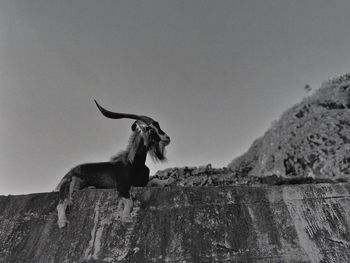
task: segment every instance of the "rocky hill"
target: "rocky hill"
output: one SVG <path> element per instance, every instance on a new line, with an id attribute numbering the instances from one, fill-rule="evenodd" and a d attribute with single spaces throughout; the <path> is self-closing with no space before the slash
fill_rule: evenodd
<path id="1" fill-rule="evenodd" d="M 259 185 L 263 184 L 272 185 L 297 184 L 326 183 L 333 183 L 334 180 L 327 178 L 296 177 L 289 178 L 279 177 L 275 175 L 263 176 L 264 177 L 249 175 L 239 170 L 232 170 L 226 167 L 220 168 L 213 168 L 210 164 L 197 167 L 176 167 L 158 171 L 151 179 L 148 185 L 150 187 L 174 187 L 178 186 L 182 187 L 195 186 L 210 186 L 255 185 Z M 348 180 L 338 178 L 336 182 L 345 182 Z"/>
<path id="2" fill-rule="evenodd" d="M 191 186 L 226 185 L 279 184 L 337 182 L 345 182 L 350 180 L 350 73 L 324 82 L 321 87 L 313 94 L 307 97 L 301 102 L 284 112 L 279 120 L 273 122 L 272 126 L 262 137 L 255 140 L 247 152 L 234 160 L 227 167 L 219 168 L 213 168 L 210 164 L 197 167 L 176 167 L 158 171 L 154 176 L 150 186 Z"/>
<path id="3" fill-rule="evenodd" d="M 283 113 L 279 120 L 275 121 L 272 126 L 262 137 L 257 139 L 246 153 L 235 159 L 229 164 L 229 168 L 236 172 L 258 177 L 275 176 L 283 178 L 293 178 L 297 177 L 310 178 L 326 178 L 332 180 L 348 180 L 350 171 L 350 74 L 345 75 L 332 79 L 326 82 L 313 94 L 305 99 L 300 103 Z"/>

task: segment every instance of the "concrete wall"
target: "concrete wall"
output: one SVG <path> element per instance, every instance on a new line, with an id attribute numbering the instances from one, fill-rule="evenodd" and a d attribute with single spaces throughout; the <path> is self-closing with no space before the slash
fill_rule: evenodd
<path id="1" fill-rule="evenodd" d="M 350 184 L 319 184 L 317 185 L 271 186 L 182 187 L 135 189 L 135 206 L 133 214 L 133 223 L 120 223 L 116 213 L 118 197 L 114 190 L 83 190 L 76 194 L 73 206 L 68 216 L 71 222 L 68 228 L 58 229 L 56 222 L 56 211 L 57 193 L 45 193 L 17 196 L 0 196 L 0 262 L 33 262 L 37 263 L 62 262 L 293 262 L 350 262 Z"/>

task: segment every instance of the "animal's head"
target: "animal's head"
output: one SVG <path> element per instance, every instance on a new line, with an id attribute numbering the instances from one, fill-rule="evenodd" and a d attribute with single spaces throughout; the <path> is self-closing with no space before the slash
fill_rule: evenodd
<path id="1" fill-rule="evenodd" d="M 165 160 L 165 148 L 170 142 L 170 138 L 160 127 L 159 123 L 151 118 L 147 116 L 138 115 L 121 113 L 112 112 L 105 109 L 101 106 L 95 101 L 96 105 L 104 116 L 108 118 L 115 119 L 127 118 L 136 120 L 131 127 L 132 131 L 138 134 L 143 140 L 144 145 L 147 149 L 153 158 L 160 161 Z"/>

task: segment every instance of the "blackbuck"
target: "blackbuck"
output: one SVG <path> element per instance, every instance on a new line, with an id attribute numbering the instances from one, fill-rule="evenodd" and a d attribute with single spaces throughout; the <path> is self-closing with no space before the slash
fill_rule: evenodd
<path id="1" fill-rule="evenodd" d="M 125 222 L 131 221 L 131 211 L 133 206 L 133 202 L 130 193 L 131 186 L 142 187 L 148 183 L 149 179 L 149 169 L 145 164 L 146 158 L 148 153 L 154 160 L 165 161 L 165 148 L 170 142 L 170 137 L 160 128 L 159 123 L 147 116 L 112 112 L 103 108 L 95 101 L 98 108 L 105 117 L 112 119 L 116 119 L 127 118 L 137 120 L 131 125 L 132 132 L 126 149 L 110 159 L 111 161 L 95 163 L 88 163 L 79 165 L 70 170 L 63 178 L 57 187 L 59 194 L 59 202 L 57 206 L 58 218 L 58 226 L 61 228 L 65 227 L 69 222 L 66 215 L 67 206 L 72 205 L 72 194 L 76 191 L 86 187 L 109 189 L 116 189 L 121 197 L 118 205 L 118 209 L 121 214 L 121 220 Z"/>

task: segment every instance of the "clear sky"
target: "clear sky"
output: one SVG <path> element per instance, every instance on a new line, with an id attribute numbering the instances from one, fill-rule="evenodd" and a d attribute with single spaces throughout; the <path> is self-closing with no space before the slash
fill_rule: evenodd
<path id="1" fill-rule="evenodd" d="M 15 194 L 51 191 L 70 168 L 80 163 L 109 160 L 110 156 L 125 148 L 130 132 L 131 120 L 112 120 L 104 118 L 98 111 L 92 99 L 97 99 L 101 105 L 111 110 L 148 115 L 159 121 L 162 128 L 173 139 L 167 150 L 169 162 L 158 164 L 147 161 L 152 173 L 168 167 L 198 165 L 211 163 L 216 167 L 222 167 L 247 150 L 254 139 L 262 135 L 284 110 L 301 100 L 305 95 L 304 86 L 308 83 L 314 88 L 327 78 L 350 71 L 350 1 L 306 0 L 226 0 L 172 0 L 123 1 L 111 0 L 0 0 L 0 194 Z"/>

